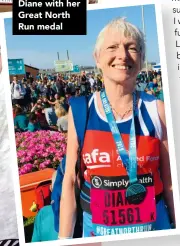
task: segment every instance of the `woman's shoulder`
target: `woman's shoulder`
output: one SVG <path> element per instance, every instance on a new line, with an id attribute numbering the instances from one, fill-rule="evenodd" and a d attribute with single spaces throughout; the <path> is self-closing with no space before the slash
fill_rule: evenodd
<path id="1" fill-rule="evenodd" d="M 139 96 L 142 101 L 147 102 L 152 102 L 157 100 L 157 98 L 155 96 L 145 92 L 139 92 Z"/>
<path id="2" fill-rule="evenodd" d="M 81 107 L 82 105 L 82 103 L 89 103 L 94 96 L 94 92 L 93 94 L 91 94 L 87 96 L 80 96 L 76 97 L 74 96 L 69 99 L 69 103 L 71 107 L 75 105 L 76 106 Z"/>

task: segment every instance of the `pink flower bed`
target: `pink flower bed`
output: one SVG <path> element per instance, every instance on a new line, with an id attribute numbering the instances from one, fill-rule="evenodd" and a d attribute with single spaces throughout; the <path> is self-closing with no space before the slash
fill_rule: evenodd
<path id="1" fill-rule="evenodd" d="M 57 167 L 66 152 L 66 140 L 65 136 L 61 133 L 59 132 L 43 131 L 38 131 L 36 132 L 32 132 L 16 133 L 16 140 L 17 154 L 19 171 L 19 175 L 21 175 L 32 172 L 44 169 L 48 167 L 55 168 Z"/>

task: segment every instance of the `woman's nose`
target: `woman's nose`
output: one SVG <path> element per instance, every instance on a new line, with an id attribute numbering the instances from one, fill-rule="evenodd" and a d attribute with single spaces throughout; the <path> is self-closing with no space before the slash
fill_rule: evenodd
<path id="1" fill-rule="evenodd" d="M 128 58 L 128 52 L 125 46 L 124 45 L 120 45 L 117 49 L 116 51 L 116 55 L 118 59 L 125 60 Z"/>

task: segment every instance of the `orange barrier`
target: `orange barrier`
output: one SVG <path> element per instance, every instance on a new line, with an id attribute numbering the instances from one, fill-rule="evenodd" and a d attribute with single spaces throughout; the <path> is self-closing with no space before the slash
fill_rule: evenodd
<path id="1" fill-rule="evenodd" d="M 34 190 L 37 185 L 43 181 L 51 180 L 52 179 L 52 175 L 54 171 L 54 169 L 50 168 L 45 169 L 40 171 L 34 172 L 20 176 L 20 182 L 21 198 L 22 204 L 23 216 L 27 218 L 33 216 L 35 216 L 37 212 L 31 212 L 30 209 L 33 203 L 34 202 L 36 201 L 35 192 Z"/>

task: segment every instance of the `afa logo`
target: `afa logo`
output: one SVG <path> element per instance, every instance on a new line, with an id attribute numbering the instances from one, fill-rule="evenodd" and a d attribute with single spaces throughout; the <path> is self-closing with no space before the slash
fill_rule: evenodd
<path id="1" fill-rule="evenodd" d="M 110 161 L 111 162 L 109 153 L 105 152 L 100 152 L 99 149 L 93 149 L 91 153 L 87 153 L 83 154 L 83 160 L 85 164 L 94 164 L 105 163 L 109 163 L 110 165 Z"/>

